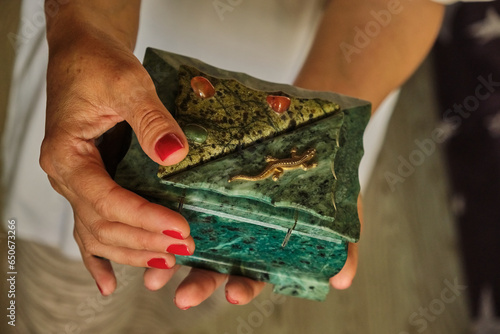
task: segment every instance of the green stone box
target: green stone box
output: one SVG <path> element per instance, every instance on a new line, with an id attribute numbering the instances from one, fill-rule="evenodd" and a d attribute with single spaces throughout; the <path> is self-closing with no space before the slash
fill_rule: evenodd
<path id="1" fill-rule="evenodd" d="M 176 256 L 177 263 L 246 277 L 275 284 L 274 292 L 316 300 L 324 300 L 329 290 L 329 278 L 339 272 L 347 259 L 347 243 L 358 241 L 360 227 L 357 212 L 357 199 L 359 192 L 358 168 L 362 153 L 362 136 L 370 115 L 371 106 L 368 102 L 328 92 L 309 91 L 288 85 L 266 82 L 241 73 L 225 71 L 188 57 L 149 48 L 146 53 L 144 64 L 155 84 L 159 97 L 175 118 L 188 138 L 190 150 L 187 158 L 175 166 L 158 166 L 144 154 L 134 135 L 130 148 L 118 167 L 115 178 L 119 184 L 151 201 L 181 212 L 190 225 L 197 248 L 192 256 Z"/>

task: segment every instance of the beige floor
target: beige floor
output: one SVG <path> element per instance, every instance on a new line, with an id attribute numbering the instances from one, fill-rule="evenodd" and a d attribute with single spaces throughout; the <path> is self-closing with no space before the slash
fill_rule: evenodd
<path id="1" fill-rule="evenodd" d="M 437 127 L 429 66 L 428 62 L 404 87 L 400 101 L 392 119 L 386 140 L 365 199 L 365 224 L 360 245 L 360 267 L 354 285 L 346 291 L 333 291 L 326 302 L 320 303 L 288 298 L 268 316 L 264 314 L 262 322 L 254 326 L 249 325 L 252 333 L 333 333 L 392 334 L 425 333 L 453 334 L 468 333 L 469 321 L 467 315 L 465 293 L 461 290 L 453 292 L 448 286 L 456 282 L 461 285 L 465 283 L 460 271 L 455 234 L 449 212 L 445 178 L 440 150 L 425 157 L 423 163 L 392 191 L 385 177 L 388 172 L 397 173 L 400 156 L 406 159 L 418 149 L 414 141 L 431 138 L 431 131 Z M 238 333 L 239 318 L 250 323 L 257 313 L 262 313 L 254 303 L 243 307 L 234 307 L 224 318 L 200 323 L 200 329 L 195 333 Z M 5 37 L 0 43 L 0 118 L 3 121 L 13 49 Z M 0 37 L 15 30 L 17 1 L 0 1 Z M 0 332 L 4 334 L 5 317 L 0 313 Z M 1 309 L 5 310 L 5 292 L 1 291 Z M 4 261 L 5 245 L 3 237 L 0 255 Z M 270 298 L 268 289 L 262 298 Z"/>

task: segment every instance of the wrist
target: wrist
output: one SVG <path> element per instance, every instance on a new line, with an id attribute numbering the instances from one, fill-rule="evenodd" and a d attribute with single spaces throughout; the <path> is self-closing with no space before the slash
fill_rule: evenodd
<path id="1" fill-rule="evenodd" d="M 130 5 L 124 5 L 118 9 L 110 5 L 93 5 L 91 0 L 81 2 L 76 1 L 60 6 L 59 10 L 56 15 L 46 13 L 47 29 L 47 39 L 51 53 L 69 47 L 74 44 L 85 44 L 86 41 L 100 39 L 112 44 L 117 45 L 132 52 L 135 46 L 138 27 L 139 5 L 137 1 L 126 2 Z M 109 1 L 112 2 L 121 2 L 119 1 Z"/>

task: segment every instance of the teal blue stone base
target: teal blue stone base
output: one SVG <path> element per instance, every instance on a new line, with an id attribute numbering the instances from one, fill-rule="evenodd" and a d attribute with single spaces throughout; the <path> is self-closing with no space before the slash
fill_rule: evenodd
<path id="1" fill-rule="evenodd" d="M 347 255 L 345 242 L 334 243 L 305 236 L 299 236 L 292 234 L 289 241 L 285 247 L 280 247 L 287 231 L 243 223 L 239 223 L 225 218 L 192 212 L 183 209 L 183 214 L 190 224 L 197 247 L 194 256 L 182 257 L 177 257 L 177 262 L 185 265 L 213 270 L 222 273 L 245 276 L 260 281 L 268 282 L 275 285 L 274 291 L 281 294 L 317 300 L 324 300 L 329 290 L 329 278 L 337 273 L 344 263 Z"/>

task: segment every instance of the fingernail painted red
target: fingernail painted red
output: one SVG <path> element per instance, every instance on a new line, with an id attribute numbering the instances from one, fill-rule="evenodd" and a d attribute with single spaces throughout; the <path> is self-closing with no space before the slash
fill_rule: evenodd
<path id="1" fill-rule="evenodd" d="M 99 292 L 102 294 L 100 295 L 104 295 L 102 290 L 98 283 L 96 281 L 97 288 L 98 286 Z"/>
<path id="2" fill-rule="evenodd" d="M 166 251 L 173 254 L 180 255 L 191 255 L 187 246 L 183 244 L 173 244 L 168 247 Z"/>
<path id="3" fill-rule="evenodd" d="M 232 304 L 239 304 L 239 303 L 238 301 L 231 298 L 230 298 L 228 294 L 226 294 L 226 297 L 227 301 L 231 303 Z"/>
<path id="4" fill-rule="evenodd" d="M 180 232 L 172 230 L 166 230 L 162 232 L 162 233 L 170 237 L 181 240 L 184 240 Z"/>
<path id="5" fill-rule="evenodd" d="M 159 269 L 170 269 L 170 268 L 167 264 L 165 259 L 161 258 L 153 258 L 147 262 L 147 264 L 150 268 L 151 267 Z"/>
<path id="6" fill-rule="evenodd" d="M 155 150 L 159 157 L 163 161 L 169 156 L 173 153 L 183 148 L 184 147 L 182 143 L 178 137 L 174 133 L 169 133 L 158 140 L 155 146 Z"/>

